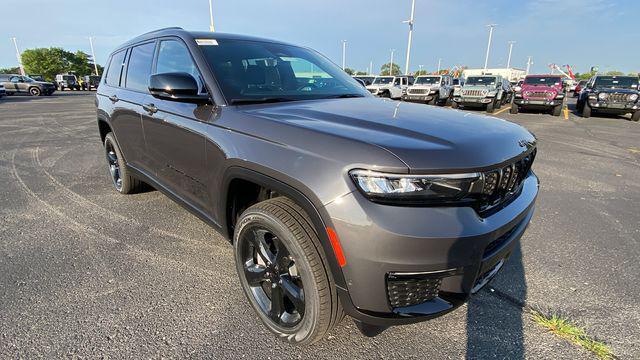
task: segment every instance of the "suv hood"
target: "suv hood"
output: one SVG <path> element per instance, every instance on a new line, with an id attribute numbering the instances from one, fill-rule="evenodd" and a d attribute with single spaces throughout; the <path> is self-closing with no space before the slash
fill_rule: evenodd
<path id="1" fill-rule="evenodd" d="M 523 127 L 494 117 L 473 114 L 451 109 L 443 109 L 416 104 L 383 100 L 367 96 L 363 98 L 318 100 L 240 107 L 236 108 L 246 114 L 326 134 L 379 146 L 394 154 L 408 166 L 410 172 L 465 170 L 480 170 L 501 163 L 519 155 L 535 145 L 535 137 Z"/>
<path id="2" fill-rule="evenodd" d="M 626 89 L 620 88 L 616 89 L 608 88 L 596 88 L 595 91 L 599 93 L 601 92 L 608 93 L 614 93 L 633 94 L 637 94 L 638 92 L 637 90 L 631 89 Z"/>

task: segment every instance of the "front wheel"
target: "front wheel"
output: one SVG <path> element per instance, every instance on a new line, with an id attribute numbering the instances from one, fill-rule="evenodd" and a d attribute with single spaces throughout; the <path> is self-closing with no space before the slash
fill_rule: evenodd
<path id="1" fill-rule="evenodd" d="M 519 112 L 519 110 L 518 105 L 514 104 L 511 105 L 510 113 L 513 114 L 518 114 Z"/>
<path id="2" fill-rule="evenodd" d="M 632 114 L 631 120 L 636 122 L 640 121 L 640 111 L 637 111 Z"/>
<path id="3" fill-rule="evenodd" d="M 583 118 L 587 118 L 591 117 L 592 113 L 592 110 L 589 104 L 585 102 L 583 105 L 582 110 L 582 116 Z"/>
<path id="4" fill-rule="evenodd" d="M 433 105 L 434 106 L 438 105 L 440 101 L 439 96 L 439 94 L 435 94 L 432 99 L 428 102 L 429 105 Z"/>
<path id="5" fill-rule="evenodd" d="M 41 94 L 41 90 L 37 87 L 31 87 L 29 90 L 30 95 L 33 96 L 40 96 Z"/>
<path id="6" fill-rule="evenodd" d="M 280 197 L 267 200 L 252 206 L 243 213 L 237 223 L 234 233 L 234 251 L 236 267 L 242 287 L 250 303 L 268 329 L 285 341 L 295 344 L 310 344 L 323 338 L 343 317 L 343 312 L 336 293 L 319 240 L 311 221 L 302 208 L 287 198 Z"/>
<path id="7" fill-rule="evenodd" d="M 499 106 L 499 101 L 495 99 L 493 101 L 488 104 L 487 105 L 486 112 L 492 114 L 495 112 L 496 106 L 497 105 Z M 498 104 L 496 104 L 497 102 Z"/>
<path id="8" fill-rule="evenodd" d="M 552 115 L 558 117 L 560 116 L 562 111 L 563 105 L 557 105 L 553 107 Z"/>
<path id="9" fill-rule="evenodd" d="M 459 104 L 455 101 L 453 101 L 451 105 L 451 106 L 453 109 L 457 109 L 459 106 Z"/>

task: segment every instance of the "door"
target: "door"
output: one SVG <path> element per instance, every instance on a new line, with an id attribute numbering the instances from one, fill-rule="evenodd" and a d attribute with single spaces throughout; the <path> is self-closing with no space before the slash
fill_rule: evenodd
<path id="1" fill-rule="evenodd" d="M 205 152 L 205 134 L 209 119 L 212 113 L 210 105 L 199 105 L 188 103 L 163 100 L 147 95 L 143 103 L 148 111 L 142 115 L 144 132 L 147 143 L 147 151 L 158 180 L 171 191 L 192 205 L 204 211 L 209 207 L 210 201 L 207 189 L 207 178 Z M 186 46 L 181 40 L 175 39 L 160 40 L 157 55 L 155 73 L 185 72 L 191 74 L 198 83 L 202 93 L 206 93 L 198 70 Z"/>
<path id="2" fill-rule="evenodd" d="M 114 106 L 114 116 L 112 116 L 112 125 L 118 142 L 128 165 L 149 175 L 154 175 L 153 170 L 149 163 L 146 151 L 146 146 L 142 126 L 143 102 L 148 92 L 148 78 L 151 71 L 153 56 L 155 48 L 155 42 L 149 42 L 131 47 L 125 60 L 124 54 L 115 54 L 110 66 L 122 69 L 122 75 L 120 79 L 119 86 L 115 87 L 109 83 L 117 83 L 117 79 L 110 80 L 111 75 L 115 77 L 117 73 L 112 74 L 110 69 L 105 83 L 110 87 L 104 91 L 108 92 L 109 100 Z"/>
<path id="3" fill-rule="evenodd" d="M 20 92 L 21 91 L 20 89 L 21 81 L 25 81 L 19 76 L 14 76 L 10 78 L 10 85 L 8 86 L 6 86 L 6 91 L 16 92 Z"/>

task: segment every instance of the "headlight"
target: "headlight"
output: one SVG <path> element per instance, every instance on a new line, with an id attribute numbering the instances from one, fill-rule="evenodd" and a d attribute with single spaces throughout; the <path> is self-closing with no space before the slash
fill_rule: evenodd
<path id="1" fill-rule="evenodd" d="M 497 92 L 498 91 L 488 91 L 490 92 L 485 92 L 485 96 L 490 97 L 496 96 Z"/>
<path id="2" fill-rule="evenodd" d="M 608 93 L 599 93 L 598 95 L 598 99 L 601 100 L 606 100 L 608 97 Z"/>
<path id="3" fill-rule="evenodd" d="M 482 189 L 482 175 L 477 173 L 430 175 L 390 174 L 358 169 L 349 173 L 353 180 L 361 191 L 372 200 L 386 203 L 421 204 L 447 203 L 462 200 L 476 188 Z"/>
<path id="4" fill-rule="evenodd" d="M 430 94 L 434 94 L 438 91 L 436 90 L 430 90 L 429 94 L 430 92 Z"/>
<path id="5" fill-rule="evenodd" d="M 629 101 L 636 101 L 638 98 L 638 94 L 631 94 L 629 97 Z"/>

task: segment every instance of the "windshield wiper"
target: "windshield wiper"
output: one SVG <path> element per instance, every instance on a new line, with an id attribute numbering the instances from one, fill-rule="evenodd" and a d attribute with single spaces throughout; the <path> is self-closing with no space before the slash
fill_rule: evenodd
<path id="1" fill-rule="evenodd" d="M 338 95 L 334 95 L 328 96 L 325 98 L 355 98 L 364 97 L 364 95 L 358 94 L 342 94 Z"/>
<path id="2" fill-rule="evenodd" d="M 295 99 L 280 97 L 266 97 L 262 98 L 251 98 L 237 99 L 233 99 L 229 100 L 230 104 L 251 104 L 272 103 L 283 102 L 296 101 Z"/>

